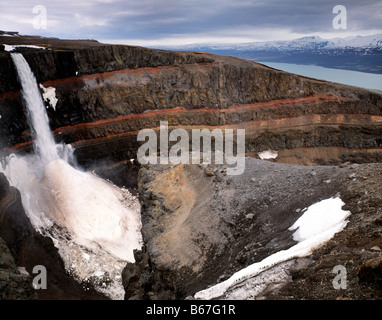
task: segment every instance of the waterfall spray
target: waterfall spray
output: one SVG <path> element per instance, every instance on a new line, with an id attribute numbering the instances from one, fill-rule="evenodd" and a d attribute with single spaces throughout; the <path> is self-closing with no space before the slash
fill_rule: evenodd
<path id="1" fill-rule="evenodd" d="M 50 130 L 48 116 L 35 78 L 28 64 L 20 53 L 11 53 L 22 88 L 23 99 L 27 112 L 28 121 L 34 140 L 34 154 L 26 156 L 12 155 L 8 157 L 4 172 L 10 183 L 20 191 L 24 208 L 33 226 L 45 236 L 50 236 L 58 249 L 67 269 L 79 282 L 90 282 L 98 290 L 114 299 L 123 299 L 124 291 L 121 282 L 121 272 L 127 261 L 134 262 L 133 250 L 141 248 L 142 243 L 140 213 L 140 206 L 137 198 L 132 196 L 126 189 L 120 188 L 90 173 L 82 171 L 68 164 L 68 151 L 72 150 L 67 145 L 57 145 Z"/>

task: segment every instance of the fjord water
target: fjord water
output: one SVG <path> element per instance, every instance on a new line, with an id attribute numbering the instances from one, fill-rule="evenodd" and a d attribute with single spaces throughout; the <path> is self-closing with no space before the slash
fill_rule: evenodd
<path id="1" fill-rule="evenodd" d="M 375 90 L 382 90 L 382 74 L 376 74 L 354 71 L 330 68 L 312 65 L 302 65 L 285 63 L 273 62 L 264 62 L 256 61 L 269 67 L 304 76 L 318 79 L 328 81 L 354 86 Z"/>
<path id="2" fill-rule="evenodd" d="M 52 238 L 65 264 L 66 269 L 80 282 L 89 283 L 101 292 L 113 299 L 123 299 L 124 292 L 121 280 L 121 272 L 127 261 L 134 262 L 133 250 L 141 248 L 142 241 L 141 236 L 140 207 L 138 200 L 125 189 L 120 188 L 92 174 L 73 167 L 69 163 L 73 156 L 71 146 L 56 144 L 50 130 L 48 116 L 35 78 L 27 62 L 21 54 L 12 52 L 12 57 L 22 88 L 22 93 L 28 121 L 34 140 L 34 154 L 21 156 L 12 154 L 8 157 L 3 171 L 10 183 L 20 191 L 24 208 L 33 226 L 44 235 Z"/>

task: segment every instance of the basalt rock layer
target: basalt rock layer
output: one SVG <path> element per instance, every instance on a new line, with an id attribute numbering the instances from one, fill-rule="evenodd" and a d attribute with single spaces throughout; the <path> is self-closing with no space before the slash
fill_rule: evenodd
<path id="1" fill-rule="evenodd" d="M 305 167 L 300 164 L 318 165 L 337 164 L 345 162 L 380 162 L 382 158 L 382 96 L 368 90 L 311 79 L 276 70 L 251 61 L 196 52 L 175 52 L 127 46 L 109 45 L 89 40 L 77 41 L 49 38 L 0 35 L 0 44 L 19 46 L 16 50 L 24 55 L 41 86 L 55 88 L 56 105 L 47 99 L 46 104 L 52 130 L 57 140 L 73 145 L 77 159 L 82 166 L 95 168 L 97 173 L 121 186 L 138 189 L 142 205 L 142 229 L 145 245 L 143 250 L 135 253 L 137 263 L 126 266 L 123 277 L 127 298 L 169 299 L 183 298 L 226 278 L 239 269 L 293 244 L 289 227 L 301 213 L 301 209 L 325 197 L 331 197 L 339 193 L 352 204 L 352 212 L 363 212 L 364 207 L 350 198 L 354 192 L 366 207 L 379 205 L 378 195 L 362 195 L 362 181 L 380 185 L 380 175 L 355 178 L 354 188 L 347 188 L 353 169 L 328 166 Z M 191 129 L 245 129 L 247 161 L 245 175 L 227 177 L 225 166 L 142 166 L 139 171 L 135 160 L 139 146 L 137 135 L 141 129 L 150 128 L 158 132 L 160 121 L 168 121 L 169 129 L 182 128 L 191 133 Z M 37 235 L 28 223 L 17 191 L 1 180 L 5 190 L 0 199 L 0 234 L 16 260 L 21 259 L 29 272 L 36 263 L 33 257 L 44 257 L 52 267 L 59 258 L 51 242 Z M 0 46 L 0 158 L 15 152 L 31 152 L 33 143 L 26 118 L 20 88 L 10 54 Z M 357 241 L 379 244 L 376 210 L 369 225 L 362 226 L 363 213 L 356 216 L 355 238 L 349 233 L 349 249 Z M 85 296 L 79 287 L 65 288 L 66 275 L 61 264 L 57 263 L 52 273 L 56 275 L 51 286 L 57 292 L 54 298 L 83 298 L 98 298 L 97 294 Z M 315 280 L 302 271 L 296 275 L 299 288 L 285 287 L 285 295 L 304 296 L 304 284 L 315 285 Z M 278 151 L 277 164 L 257 160 L 258 152 L 270 149 Z M 352 270 L 356 273 L 359 264 L 376 257 L 374 253 L 364 255 L 355 244 L 359 259 Z M 330 276 L 331 262 L 317 255 L 315 267 L 318 271 L 322 260 Z M 339 237 L 330 244 L 339 251 Z M 363 169 L 370 174 L 378 165 Z M 20 45 L 34 45 L 44 48 L 27 48 Z M 366 237 L 356 238 L 366 228 Z M 315 297 L 322 297 L 323 292 L 311 293 Z M 330 247 L 321 250 L 325 256 Z"/>
<path id="2" fill-rule="evenodd" d="M 382 130 L 382 95 L 362 89 L 307 78 L 272 69 L 250 61 L 196 52 L 175 52 L 134 47 L 102 44 L 95 41 L 75 41 L 33 37 L 0 37 L 0 42 L 12 45 L 33 44 L 47 49 L 18 48 L 24 55 L 39 82 L 46 88 L 53 87 L 58 101 L 54 109 L 47 100 L 47 108 L 56 139 L 74 145 L 80 163 L 86 164 L 97 159 L 120 161 L 135 158 L 139 145 L 136 138 L 138 131 L 144 128 L 159 129 L 159 121 L 169 121 L 169 130 L 179 127 L 187 129 L 219 128 L 246 129 L 246 151 L 251 156 L 256 156 L 257 152 L 269 149 L 277 150 L 279 154 L 277 161 L 287 163 L 315 164 L 340 163 L 349 160 L 356 162 L 381 162 Z M 19 87 L 9 52 L 3 51 L 0 55 L 1 63 L 0 84 L 1 144 L 2 154 L 31 149 L 30 131 L 25 119 Z"/>

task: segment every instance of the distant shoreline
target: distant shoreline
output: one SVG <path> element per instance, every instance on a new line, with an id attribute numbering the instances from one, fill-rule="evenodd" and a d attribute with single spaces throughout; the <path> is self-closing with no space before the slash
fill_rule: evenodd
<path id="1" fill-rule="evenodd" d="M 340 83 L 342 84 L 360 87 L 382 94 L 382 74 L 369 73 L 351 70 L 324 67 L 320 66 L 275 62 L 254 61 L 272 68 L 304 76 L 332 82 Z"/>

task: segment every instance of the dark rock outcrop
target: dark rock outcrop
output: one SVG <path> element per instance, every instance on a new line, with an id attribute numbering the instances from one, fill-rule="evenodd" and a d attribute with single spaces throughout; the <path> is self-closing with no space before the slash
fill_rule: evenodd
<path id="1" fill-rule="evenodd" d="M 369 283 L 382 287 L 382 257 L 380 256 L 375 258 L 374 258 L 367 261 L 362 265 L 361 266 L 358 275 L 360 281 L 365 283 Z"/>
<path id="2" fill-rule="evenodd" d="M 150 261 L 150 271 L 153 270 L 167 286 L 163 290 L 163 285 L 156 286 L 153 279 L 149 292 L 144 292 L 149 296 L 156 297 L 164 290 L 172 289 L 172 298 L 183 298 L 226 278 L 240 269 L 252 263 L 260 261 L 271 254 L 290 247 L 295 243 L 292 238 L 292 232 L 287 230 L 301 214 L 302 209 L 322 199 L 332 197 L 342 191 L 348 180 L 350 168 L 328 167 L 307 167 L 292 165 L 285 165 L 247 158 L 244 175 L 230 176 L 226 174 L 227 167 L 223 165 L 188 165 L 168 166 L 158 165 L 142 167 L 139 174 L 139 191 L 142 201 L 142 231 Z M 128 284 L 134 281 L 137 291 L 127 291 L 132 298 L 143 288 L 138 285 L 143 279 L 137 275 L 145 272 L 130 272 Z"/>
<path id="3" fill-rule="evenodd" d="M 4 241 L 0 237 L 0 300 L 32 300 L 37 298 L 37 295 L 32 285 L 32 278 L 27 274 L 20 272 L 17 267 L 15 263 L 14 259 Z"/>
<path id="4" fill-rule="evenodd" d="M 156 299 L 163 294 L 168 298 L 176 299 L 184 298 L 227 278 L 235 272 L 276 252 L 290 247 L 295 243 L 288 229 L 302 213 L 302 209 L 322 199 L 339 195 L 345 203 L 344 210 L 351 210 L 348 226 L 320 248 L 316 248 L 311 257 L 296 260 L 290 267 L 288 281 L 275 290 L 269 290 L 262 294 L 262 298 L 275 299 L 334 299 L 338 298 L 367 299 L 380 297 L 379 285 L 380 281 L 380 252 L 375 247 L 382 244 L 380 236 L 380 184 L 382 180 L 380 164 L 337 166 L 316 166 L 310 167 L 278 164 L 247 158 L 245 174 L 238 176 L 224 175 L 225 167 L 212 165 L 206 167 L 195 165 L 161 166 L 145 166 L 140 170 L 139 189 L 142 200 L 142 210 L 143 234 L 146 246 L 140 255 L 145 257 L 142 263 L 128 265 L 124 272 L 127 298 L 137 298 Z M 337 264 L 347 267 L 347 289 L 338 291 L 333 286 L 333 269 Z"/>
<path id="5" fill-rule="evenodd" d="M 148 299 L 155 300 L 169 300 L 175 298 L 173 284 L 166 279 L 161 272 L 157 272 L 153 267 L 150 256 L 145 245 L 141 250 L 135 250 L 134 255 L 135 259 L 135 263 L 127 263 L 127 264 L 122 273 L 123 284 L 125 291 L 125 299 L 132 300 L 144 300 Z"/>
<path id="6" fill-rule="evenodd" d="M 369 284 L 373 284 L 381 288 L 382 286 L 382 258 L 380 255 L 379 257 L 371 259 L 367 261 L 361 266 L 359 270 L 358 275 L 360 282 L 369 283 Z"/>

